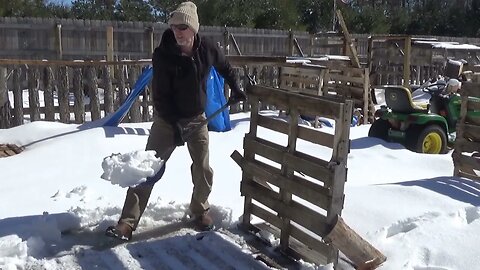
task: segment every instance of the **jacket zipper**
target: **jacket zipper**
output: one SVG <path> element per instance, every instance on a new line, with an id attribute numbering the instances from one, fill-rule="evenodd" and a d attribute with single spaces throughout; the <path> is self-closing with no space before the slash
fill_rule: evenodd
<path id="1" fill-rule="evenodd" d="M 195 56 L 194 54 L 191 58 L 191 59 L 193 66 L 194 72 L 195 84 L 195 88 L 193 89 L 196 89 L 195 94 L 196 94 L 195 96 L 197 104 L 200 104 L 200 95 L 199 90 L 200 92 L 199 85 L 199 77 L 197 64 L 195 60 Z"/>

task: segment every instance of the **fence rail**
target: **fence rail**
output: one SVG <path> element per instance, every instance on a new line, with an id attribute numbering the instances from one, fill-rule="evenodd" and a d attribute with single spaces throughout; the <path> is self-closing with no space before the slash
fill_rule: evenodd
<path id="1" fill-rule="evenodd" d="M 65 123 L 84 123 L 85 121 L 96 120 L 118 109 L 125 100 L 144 68 L 151 64 L 151 60 L 131 61 L 75 61 L 53 60 L 49 61 L 13 59 L 0 59 L 0 128 L 8 128 L 20 125 L 26 122 L 42 120 L 49 121 L 59 121 Z M 278 81 L 278 64 L 287 62 L 285 57 L 256 57 L 230 56 L 230 61 L 236 71 L 237 80 L 243 89 L 249 82 L 247 74 L 252 74 L 260 82 L 272 85 Z M 153 114 L 151 88 L 151 83 L 133 105 L 124 122 L 142 122 L 151 121 Z M 249 110 L 247 105 L 241 103 L 230 107 L 230 113 Z M 225 90 L 225 97 L 229 96 L 228 86 Z"/>
<path id="2" fill-rule="evenodd" d="M 44 18 L 22 18 L 0 17 L 0 58 L 25 59 L 72 60 L 76 59 L 93 60 L 150 59 L 153 50 L 160 42 L 162 34 L 169 26 L 164 23 L 87 20 Z M 301 56 L 303 51 L 304 56 L 314 56 L 330 54 L 344 54 L 345 46 L 341 36 L 329 33 L 319 34 L 311 34 L 301 31 L 275 30 L 231 27 L 201 26 L 200 31 L 204 37 L 213 40 L 223 46 L 227 54 L 238 54 L 234 44 L 238 45 L 238 51 L 245 55 L 284 56 Z M 370 34 L 352 34 L 351 36 L 355 43 L 359 58 L 366 62 Z M 451 41 L 476 45 L 480 44 L 480 39 L 463 37 L 428 37 L 432 40 Z"/>
<path id="3" fill-rule="evenodd" d="M 153 50 L 160 42 L 162 34 L 169 26 L 163 23 L 60 19 L 48 18 L 8 18 L 0 18 L 0 58 L 26 59 L 71 60 L 77 59 L 94 60 L 150 59 Z M 371 85 L 395 84 L 399 85 L 416 84 L 442 74 L 446 61 L 451 58 L 468 60 L 471 65 L 480 64 L 480 49 L 450 48 L 436 48 L 431 44 L 420 41 L 445 42 L 476 45 L 480 45 L 480 39 L 464 37 L 412 36 L 407 37 L 411 42 L 407 44 L 400 40 L 406 36 L 382 36 L 363 34 L 350 34 L 348 39 L 353 41 L 353 47 L 358 54 L 354 59 L 358 58 L 363 67 L 369 67 Z M 336 33 L 325 33 L 311 34 L 301 31 L 273 30 L 230 27 L 201 26 L 200 31 L 204 38 L 212 40 L 221 46 L 227 55 L 318 57 L 328 55 L 347 55 L 353 50 L 343 36 Z M 407 60 L 405 56 L 406 52 L 412 50 Z"/>
<path id="4" fill-rule="evenodd" d="M 83 123 L 87 120 L 96 120 L 115 110 L 124 102 L 144 67 L 151 63 L 147 61 L 125 61 L 115 62 L 93 61 L 78 62 L 68 61 L 0 60 L 0 77 L 6 78 L 0 85 L 0 96 L 6 97 L 13 96 L 13 105 L 8 102 L 4 103 L 0 120 L 0 124 L 2 128 L 15 126 L 23 124 L 25 120 L 30 121 L 44 120 L 49 121 L 58 121 L 66 123 Z M 148 87 L 144 93 L 132 107 L 127 117 L 127 121 L 133 122 L 148 121 L 152 119 L 150 87 Z"/>
<path id="5" fill-rule="evenodd" d="M 5 128 L 20 125 L 27 121 L 58 121 L 66 123 L 81 123 L 92 120 L 96 120 L 116 110 L 124 102 L 145 66 L 151 64 L 151 60 L 131 61 L 74 61 L 54 60 L 50 61 L 11 59 L 0 59 L 0 75 L 3 79 L 0 83 L 0 107 L 4 107 L 0 119 L 0 127 Z M 227 56 L 235 70 L 240 87 L 245 89 L 249 82 L 248 74 L 253 76 L 259 84 L 272 87 L 287 89 L 291 91 L 305 94 L 353 100 L 356 114 L 359 120 L 358 124 L 371 122 L 374 110 L 371 95 L 368 68 L 352 68 L 347 59 L 315 59 L 313 64 L 292 63 L 290 57 L 242 56 Z M 130 122 L 151 121 L 153 112 L 150 89 L 150 85 L 133 106 L 125 121 Z M 230 107 L 230 112 L 249 111 L 248 102 Z M 265 104 L 261 109 L 282 109 Z M 228 98 L 230 89 L 226 86 L 224 95 Z M 315 125 L 319 124 L 317 115 L 307 115 L 307 117 L 315 116 Z M 12 105 L 7 100 L 14 100 Z"/>

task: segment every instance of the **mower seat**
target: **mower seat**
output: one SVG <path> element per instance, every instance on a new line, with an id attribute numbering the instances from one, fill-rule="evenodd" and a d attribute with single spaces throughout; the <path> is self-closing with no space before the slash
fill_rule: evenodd
<path id="1" fill-rule="evenodd" d="M 401 86 L 385 86 L 385 101 L 387 106 L 394 112 L 407 114 L 412 113 L 428 113 L 428 107 L 420 106 L 414 103 L 409 89 L 405 87 Z"/>

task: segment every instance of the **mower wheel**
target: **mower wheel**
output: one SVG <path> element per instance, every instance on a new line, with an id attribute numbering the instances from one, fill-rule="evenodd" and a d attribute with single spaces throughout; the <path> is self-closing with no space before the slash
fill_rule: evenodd
<path id="1" fill-rule="evenodd" d="M 369 130 L 368 136 L 378 138 L 383 140 L 388 141 L 388 131 L 391 127 L 390 123 L 386 120 L 382 119 L 378 119 L 374 121 Z"/>
<path id="2" fill-rule="evenodd" d="M 420 126 L 416 125 L 411 127 L 407 130 L 406 139 L 406 144 L 407 148 L 415 152 L 421 153 L 432 154 L 443 154 L 447 152 L 447 139 L 445 131 L 439 125 L 433 124 L 434 125 Z"/>

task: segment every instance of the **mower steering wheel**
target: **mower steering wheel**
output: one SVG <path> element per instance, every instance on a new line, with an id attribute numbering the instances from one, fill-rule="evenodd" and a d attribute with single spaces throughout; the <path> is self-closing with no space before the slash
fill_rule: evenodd
<path id="1" fill-rule="evenodd" d="M 446 84 L 445 82 L 442 82 L 438 83 L 434 83 L 424 87 L 422 90 L 423 92 L 427 93 L 432 94 L 436 92 L 441 93 L 446 88 Z M 433 88 L 433 87 L 437 87 L 438 88 Z"/>

